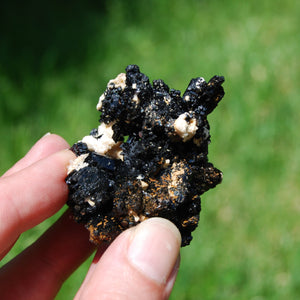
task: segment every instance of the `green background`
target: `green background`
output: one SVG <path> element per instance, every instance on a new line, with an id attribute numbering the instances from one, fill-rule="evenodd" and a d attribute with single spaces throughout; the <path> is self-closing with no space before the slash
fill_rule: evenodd
<path id="1" fill-rule="evenodd" d="M 299 33 L 300 2 L 291 0 L 215 1 L 164 1 L 158 0 L 112 1 L 73 1 L 68 4 L 61 1 L 12 1 L 0 5 L 0 175 L 22 157 L 39 138 L 47 132 L 59 134 L 72 144 L 98 125 L 99 114 L 94 107 L 105 88 L 107 81 L 123 71 L 128 64 L 138 64 L 151 80 L 161 78 L 172 87 L 183 91 L 191 78 L 202 76 L 208 80 L 215 74 L 225 76 L 225 97 L 214 112 L 209 117 L 212 139 L 209 156 L 210 161 L 224 172 L 223 183 L 203 196 L 201 219 L 190 246 L 181 250 L 181 266 L 171 299 L 298 299 L 300 292 L 300 132 L 299 69 L 300 38 Z M 59 215 L 58 214 L 23 235 L 13 249 L 0 264 L 3 265 L 42 234 Z M 72 299 L 81 283 L 88 268 L 89 260 L 73 274 L 63 287 L 56 299 Z"/>

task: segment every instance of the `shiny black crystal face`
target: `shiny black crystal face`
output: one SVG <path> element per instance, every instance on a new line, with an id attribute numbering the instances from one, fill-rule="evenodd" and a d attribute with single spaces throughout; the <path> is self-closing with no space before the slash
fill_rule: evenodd
<path id="1" fill-rule="evenodd" d="M 84 223 L 90 232 L 90 239 L 97 244 L 111 241 L 122 231 L 143 221 L 148 218 L 157 216 L 167 218 L 177 226 L 182 236 L 182 246 L 188 245 L 192 239 L 191 232 L 197 227 L 201 208 L 200 195 L 221 182 L 223 174 L 208 161 L 208 145 L 210 141 L 209 126 L 207 115 L 212 112 L 224 95 L 223 87 L 224 77 L 214 76 L 208 83 L 201 77 L 192 79 L 183 95 L 177 90 L 171 89 L 161 80 L 154 80 L 152 86 L 146 75 L 140 72 L 139 67 L 135 65 L 129 65 L 124 73 L 108 83 L 107 89 L 100 98 L 97 108 L 101 113 L 99 128 L 93 129 L 90 134 L 81 141 L 73 145 L 71 149 L 77 156 L 76 163 L 70 167 L 66 182 L 69 188 L 68 204 L 72 210 L 76 221 Z"/>

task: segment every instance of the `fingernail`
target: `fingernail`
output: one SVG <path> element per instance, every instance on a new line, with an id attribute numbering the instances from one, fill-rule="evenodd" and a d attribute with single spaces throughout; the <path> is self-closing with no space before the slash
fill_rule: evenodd
<path id="1" fill-rule="evenodd" d="M 170 221 L 160 218 L 152 218 L 145 221 L 138 225 L 134 230 L 132 240 L 128 249 L 128 258 L 131 264 L 140 272 L 150 279 L 155 281 L 160 284 L 164 284 L 166 283 L 176 264 L 180 249 L 181 237 L 178 229 Z"/>
<path id="2" fill-rule="evenodd" d="M 52 133 L 48 132 L 42 136 L 41 139 L 49 135 L 52 135 L 50 134 Z"/>

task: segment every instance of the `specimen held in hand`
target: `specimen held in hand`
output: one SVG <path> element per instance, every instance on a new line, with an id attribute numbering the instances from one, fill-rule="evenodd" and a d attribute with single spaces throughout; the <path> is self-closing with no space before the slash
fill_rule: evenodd
<path id="1" fill-rule="evenodd" d="M 66 181 L 69 189 L 68 204 L 77 222 L 83 223 L 90 232 L 90 240 L 96 244 L 112 241 L 118 234 L 150 217 L 161 217 L 169 219 L 178 227 L 182 237 L 182 246 L 188 245 L 192 239 L 191 232 L 197 227 L 201 208 L 200 195 L 219 184 L 223 174 L 208 161 L 208 146 L 210 142 L 209 124 L 206 116 L 212 112 L 224 95 L 222 84 L 225 79 L 221 76 L 213 76 L 208 83 L 201 77 L 192 79 L 182 96 L 179 90 L 172 89 L 162 80 L 154 80 L 151 86 L 148 76 L 142 73 L 137 65 L 128 65 L 125 72 L 108 82 L 105 92 L 100 96 L 97 108 L 100 113 L 100 125 L 81 140 L 73 145 L 71 149 L 77 157 L 69 166 Z"/>

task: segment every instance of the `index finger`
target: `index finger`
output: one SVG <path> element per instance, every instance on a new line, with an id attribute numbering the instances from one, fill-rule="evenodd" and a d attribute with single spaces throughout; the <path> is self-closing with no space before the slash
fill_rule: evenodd
<path id="1" fill-rule="evenodd" d="M 71 160 L 76 157 L 70 150 L 63 150 L 37 162 L 22 170 L 9 176 L 0 179 L 0 189 L 1 193 L 0 198 L 0 253 L 5 250 L 8 245 L 14 242 L 17 237 L 23 232 L 33 227 L 41 222 L 55 213 L 65 204 L 68 192 L 67 186 L 64 180 L 67 173 L 67 166 Z"/>
<path id="2" fill-rule="evenodd" d="M 27 167 L 41 159 L 42 159 L 60 150 L 69 148 L 68 143 L 61 137 L 55 134 L 48 133 L 36 142 L 24 157 L 18 161 L 18 162 L 2 175 L 2 177 L 9 176 Z"/>

